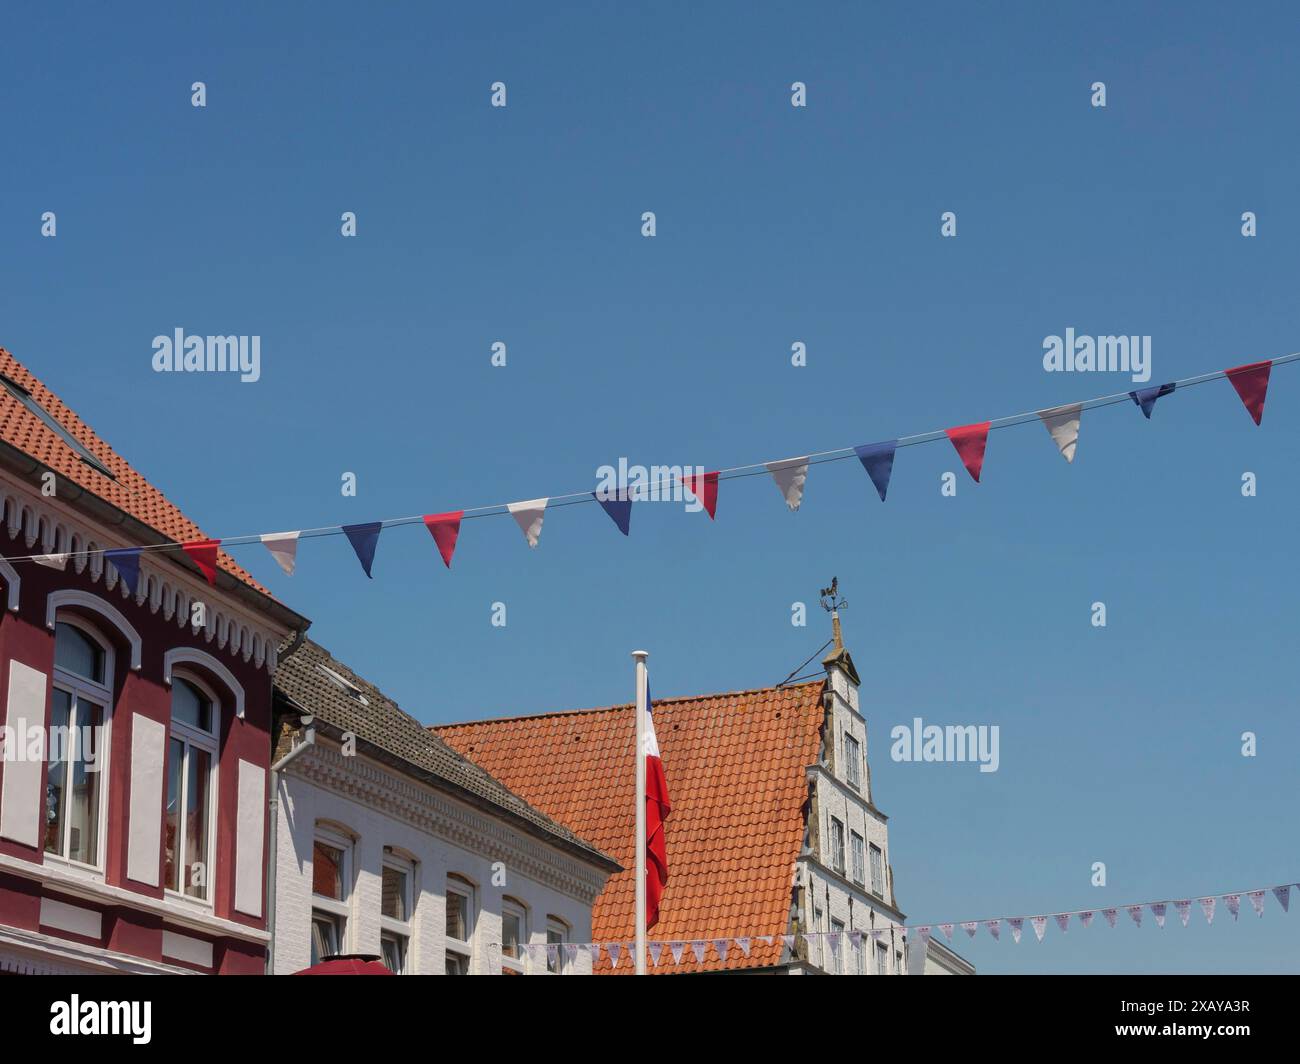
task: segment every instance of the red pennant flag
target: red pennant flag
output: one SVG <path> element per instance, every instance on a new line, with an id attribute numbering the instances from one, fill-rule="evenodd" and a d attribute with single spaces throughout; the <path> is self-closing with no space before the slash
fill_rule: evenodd
<path id="1" fill-rule="evenodd" d="M 1228 369 L 1225 372 L 1257 426 L 1261 423 L 1272 362 L 1268 360 Z"/>
<path id="2" fill-rule="evenodd" d="M 986 422 L 946 429 L 946 434 L 953 444 L 959 456 L 973 479 L 978 483 L 980 479 L 990 422 Z"/>
<path id="3" fill-rule="evenodd" d="M 221 541 L 216 538 L 182 543 L 183 550 L 191 558 L 204 574 L 209 584 L 215 586 L 217 558 L 217 552 Z"/>
<path id="4" fill-rule="evenodd" d="M 455 511 L 446 513 L 424 516 L 423 520 L 434 539 L 446 566 L 450 568 L 452 558 L 456 545 L 461 521 L 464 511 Z"/>
<path id="5" fill-rule="evenodd" d="M 715 519 L 719 480 L 719 472 L 707 472 L 703 474 L 691 474 L 683 477 L 683 482 L 689 491 L 701 502 L 711 519 Z"/>

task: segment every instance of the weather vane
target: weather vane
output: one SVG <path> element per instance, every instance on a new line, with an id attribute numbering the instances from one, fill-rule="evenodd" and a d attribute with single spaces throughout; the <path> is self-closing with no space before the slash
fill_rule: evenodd
<path id="1" fill-rule="evenodd" d="M 839 610 L 847 607 L 847 600 L 842 598 L 838 597 L 838 578 L 834 576 L 829 587 L 821 589 L 820 600 L 822 608 L 831 614 Z"/>

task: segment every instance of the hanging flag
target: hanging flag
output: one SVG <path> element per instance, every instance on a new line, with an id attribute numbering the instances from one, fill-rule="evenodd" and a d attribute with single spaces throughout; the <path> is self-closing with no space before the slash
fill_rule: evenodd
<path id="1" fill-rule="evenodd" d="M 1159 386 L 1133 391 L 1128 394 L 1141 409 L 1146 418 L 1150 419 L 1155 404 L 1158 399 L 1174 392 L 1176 387 L 1175 383 L 1167 383 Z"/>
<path id="2" fill-rule="evenodd" d="M 1290 885 L 1285 885 L 1272 888 L 1274 895 L 1285 912 L 1289 912 L 1289 903 Z"/>
<path id="3" fill-rule="evenodd" d="M 750 950 L 751 946 L 750 939 L 747 935 L 743 937 L 737 937 L 735 940 L 736 944 L 741 950 L 743 954 L 747 959 L 750 955 Z"/>
<path id="4" fill-rule="evenodd" d="M 1055 914 L 1054 918 L 1059 930 L 1063 933 L 1067 934 L 1070 914 Z"/>
<path id="5" fill-rule="evenodd" d="M 708 944 L 707 942 L 699 940 L 693 940 L 690 944 L 692 952 L 694 955 L 697 963 L 703 963 Z"/>
<path id="6" fill-rule="evenodd" d="M 1046 925 L 1046 918 L 1042 916 L 1036 916 L 1031 919 L 1031 924 L 1039 942 L 1043 941 Z"/>
<path id="7" fill-rule="evenodd" d="M 691 474 L 683 476 L 682 481 L 689 492 L 700 501 L 711 520 L 715 519 L 718 493 L 719 479 L 720 473 L 715 471 L 701 474 Z"/>
<path id="8" fill-rule="evenodd" d="M 793 955 L 794 951 L 796 935 L 783 934 L 780 937 L 786 951 L 788 951 Z"/>
<path id="9" fill-rule="evenodd" d="M 1143 910 L 1141 905 L 1133 905 L 1125 907 L 1128 913 L 1138 927 L 1142 926 L 1141 925 Z"/>
<path id="10" fill-rule="evenodd" d="M 855 447 L 854 450 L 874 484 L 882 502 L 884 502 L 892 474 L 892 470 L 897 444 L 897 439 Z"/>
<path id="11" fill-rule="evenodd" d="M 729 941 L 725 938 L 713 939 L 713 945 L 722 963 L 726 963 L 730 945 Z"/>
<path id="12" fill-rule="evenodd" d="M 260 536 L 260 541 L 266 546 L 281 569 L 289 576 L 293 576 L 296 565 L 296 555 L 300 531 L 291 531 Z"/>
<path id="13" fill-rule="evenodd" d="M 826 935 L 826 940 L 829 945 L 832 955 L 836 956 L 840 953 L 841 936 L 841 932 L 831 932 Z"/>
<path id="14" fill-rule="evenodd" d="M 1235 893 L 1222 896 L 1227 907 L 1234 920 L 1237 920 L 1239 913 L 1240 899 L 1240 895 Z"/>
<path id="15" fill-rule="evenodd" d="M 1257 426 L 1261 423 L 1272 363 L 1268 360 L 1244 365 L 1225 370 L 1225 373 Z"/>
<path id="16" fill-rule="evenodd" d="M 1158 903 L 1152 903 L 1149 907 L 1155 918 L 1157 926 L 1162 929 L 1164 928 L 1167 910 L 1167 904 L 1163 902 Z"/>
<path id="17" fill-rule="evenodd" d="M 431 515 L 424 515 L 423 520 L 427 528 L 434 539 L 445 565 L 449 570 L 455 549 L 464 511 L 455 511 Z"/>
<path id="18" fill-rule="evenodd" d="M 1187 927 L 1190 915 L 1191 900 L 1179 900 L 1174 902 L 1175 908 L 1183 927 Z"/>
<path id="19" fill-rule="evenodd" d="M 658 920 L 660 902 L 669 877 L 664 825 L 671 812 L 671 804 L 654 726 L 652 702 L 647 684 L 644 728 L 645 754 L 646 906 L 646 929 L 653 927 Z"/>
<path id="20" fill-rule="evenodd" d="M 382 521 L 341 526 L 351 545 L 367 577 L 372 579 L 371 570 L 378 540 L 383 527 Z"/>
<path id="21" fill-rule="evenodd" d="M 629 535 L 632 501 L 628 494 L 627 489 L 623 488 L 618 491 L 614 497 L 602 498 L 599 492 L 591 493 L 625 536 Z"/>
<path id="22" fill-rule="evenodd" d="M 1262 890 L 1256 890 L 1248 893 L 1248 896 L 1257 915 L 1262 918 L 1264 911 L 1264 901 L 1266 896 L 1266 892 Z"/>
<path id="23" fill-rule="evenodd" d="M 572 944 L 566 943 L 563 947 L 566 962 L 571 968 L 576 962 L 579 948 L 578 944 Z"/>
<path id="24" fill-rule="evenodd" d="M 607 943 L 606 950 L 610 959 L 612 969 L 617 969 L 622 949 L 621 943 Z"/>
<path id="25" fill-rule="evenodd" d="M 218 548 L 221 541 L 217 539 L 206 539 L 204 540 L 187 542 L 182 544 L 182 549 L 195 563 L 203 573 L 209 584 L 215 586 L 217 571 L 216 567 Z"/>
<path id="26" fill-rule="evenodd" d="M 663 942 L 652 942 L 647 944 L 647 949 L 651 956 L 654 967 L 658 967 L 659 961 L 663 948 Z"/>
<path id="27" fill-rule="evenodd" d="M 992 920 L 985 923 L 990 933 L 995 940 L 1000 940 L 1000 920 Z"/>
<path id="28" fill-rule="evenodd" d="M 559 956 L 559 949 L 558 944 L 547 944 L 545 949 L 548 966 L 554 967 L 558 966 Z"/>
<path id="29" fill-rule="evenodd" d="M 966 469 L 975 481 L 979 483 L 985 453 L 987 438 L 991 422 L 984 422 L 959 427 L 946 429 L 945 433 L 953 444 Z"/>
<path id="30" fill-rule="evenodd" d="M 70 556 L 70 553 L 60 553 L 56 554 L 46 554 L 33 556 L 32 560 L 37 564 L 62 571 L 66 569 L 66 566 Z"/>
<path id="31" fill-rule="evenodd" d="M 675 965 L 679 965 L 682 957 L 685 946 L 684 941 L 672 941 L 669 945 L 671 954 Z"/>
<path id="32" fill-rule="evenodd" d="M 1212 897 L 1198 899 L 1208 924 L 1212 924 L 1215 913 L 1216 903 L 1216 899 Z"/>
<path id="33" fill-rule="evenodd" d="M 106 550 L 103 557 L 111 563 L 122 581 L 133 596 L 136 592 L 139 576 L 141 548 L 137 547 Z"/>
<path id="34" fill-rule="evenodd" d="M 954 923 L 945 923 L 939 925 L 940 929 L 943 933 L 950 944 L 951 944 L 954 930 Z"/>
<path id="35" fill-rule="evenodd" d="M 1024 918 L 1009 918 L 1007 922 L 1011 929 L 1014 943 L 1018 944 L 1020 940 L 1024 922 Z"/>
<path id="36" fill-rule="evenodd" d="M 809 468 L 809 458 L 801 457 L 766 463 L 766 467 L 773 477 L 790 511 L 797 511 L 800 507 Z"/>
<path id="37" fill-rule="evenodd" d="M 1038 411 L 1038 415 L 1067 463 L 1072 463 L 1075 456 L 1080 425 L 1082 404 L 1072 404 Z"/>
<path id="38" fill-rule="evenodd" d="M 1117 918 L 1118 910 L 1114 908 L 1107 908 L 1102 910 L 1104 917 L 1111 928 L 1115 928 Z"/>
<path id="39" fill-rule="evenodd" d="M 965 930 L 969 937 L 973 939 L 977 932 L 978 922 L 974 921 L 970 921 L 968 922 L 962 922 L 961 927 Z"/>
<path id="40" fill-rule="evenodd" d="M 531 548 L 536 548 L 540 536 L 545 510 L 550 498 L 543 498 L 506 504 L 507 509 L 519 526 Z"/>
<path id="41" fill-rule="evenodd" d="M 1089 927 L 1095 916 L 1094 911 L 1085 911 L 1078 914 L 1082 926 L 1086 929 Z"/>
<path id="42" fill-rule="evenodd" d="M 599 943 L 591 943 L 586 945 L 590 956 L 592 968 L 594 969 L 599 959 L 601 947 Z"/>

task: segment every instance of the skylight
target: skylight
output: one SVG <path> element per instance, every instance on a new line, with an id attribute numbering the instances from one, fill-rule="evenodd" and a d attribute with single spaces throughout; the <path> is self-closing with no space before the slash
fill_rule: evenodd
<path id="1" fill-rule="evenodd" d="M 114 479 L 113 475 L 99 460 L 47 411 L 40 405 L 28 391 L 7 377 L 0 375 L 0 384 L 25 407 L 36 416 L 68 446 L 80 459 L 105 476 Z"/>
<path id="2" fill-rule="evenodd" d="M 360 688 L 335 671 L 322 664 L 318 664 L 318 668 L 338 686 L 353 698 L 364 705 L 369 705 L 368 700 L 362 692 Z"/>

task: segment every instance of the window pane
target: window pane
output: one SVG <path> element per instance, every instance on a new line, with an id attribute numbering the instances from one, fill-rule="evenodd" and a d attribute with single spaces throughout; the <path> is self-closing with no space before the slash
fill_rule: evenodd
<path id="1" fill-rule="evenodd" d="M 446 933 L 447 937 L 463 941 L 467 940 L 467 898 L 463 895 L 449 889 L 446 896 Z"/>
<path id="2" fill-rule="evenodd" d="M 564 952 L 562 946 L 565 940 L 565 932 L 560 929 L 552 926 L 547 929 L 547 972 L 558 974 L 562 972 L 564 964 Z M 554 948 L 554 958 L 552 958 L 552 945 Z"/>
<path id="3" fill-rule="evenodd" d="M 401 936 L 390 934 L 384 934 L 381 938 L 381 944 L 382 958 L 384 965 L 396 974 L 403 974 L 404 969 L 406 940 Z"/>
<path id="4" fill-rule="evenodd" d="M 68 857 L 73 860 L 93 865 L 97 862 L 99 823 L 100 776 L 98 770 L 98 743 L 103 714 L 102 708 L 82 698 L 78 698 L 75 716 L 77 731 L 69 737 L 67 748 L 74 760 L 72 764 L 70 794 L 68 798 L 69 846 Z"/>
<path id="5" fill-rule="evenodd" d="M 172 719 L 205 732 L 212 732 L 212 704 L 195 686 L 180 678 L 176 678 L 173 683 L 172 704 Z"/>
<path id="6" fill-rule="evenodd" d="M 343 900 L 342 866 L 343 862 L 343 851 L 317 840 L 314 845 L 313 860 L 313 892 L 318 895 L 336 900 Z"/>
<path id="7" fill-rule="evenodd" d="M 381 906 L 383 915 L 395 920 L 404 921 L 409 919 L 407 896 L 407 873 L 403 870 L 385 865 L 382 872 L 382 897 Z"/>
<path id="8" fill-rule="evenodd" d="M 180 846 L 182 785 L 185 751 L 184 743 L 172 738 L 169 742 L 168 771 L 168 785 L 165 824 L 165 869 L 164 882 L 166 887 L 173 890 L 180 890 L 179 872 L 180 862 L 178 847 Z"/>
<path id="9" fill-rule="evenodd" d="M 502 949 L 503 955 L 517 959 L 520 955 L 519 943 L 522 936 L 522 917 L 517 913 L 505 911 L 502 918 Z"/>
<path id="10" fill-rule="evenodd" d="M 208 868 L 208 853 L 207 848 L 208 826 L 210 754 L 190 746 L 188 753 L 185 836 L 186 895 L 198 898 L 207 898 Z"/>
<path id="11" fill-rule="evenodd" d="M 313 914 L 312 927 L 312 938 L 311 965 L 319 964 L 322 960 L 338 953 L 338 925 L 334 918 L 320 914 Z"/>
<path id="12" fill-rule="evenodd" d="M 468 974 L 468 964 L 467 959 L 459 955 L 449 953 L 446 955 L 445 970 L 445 974 L 450 975 L 464 975 Z"/>
<path id="13" fill-rule="evenodd" d="M 48 741 L 46 753 L 48 761 L 45 811 L 46 825 L 45 851 L 63 855 L 64 793 L 67 769 L 65 744 L 54 741 Z M 72 695 L 55 687 L 53 691 L 50 740 L 59 735 L 66 735 L 70 720 Z"/>
<path id="14" fill-rule="evenodd" d="M 104 654 L 101 647 L 75 626 L 61 622 L 56 623 L 55 664 L 67 671 L 104 684 Z"/>

